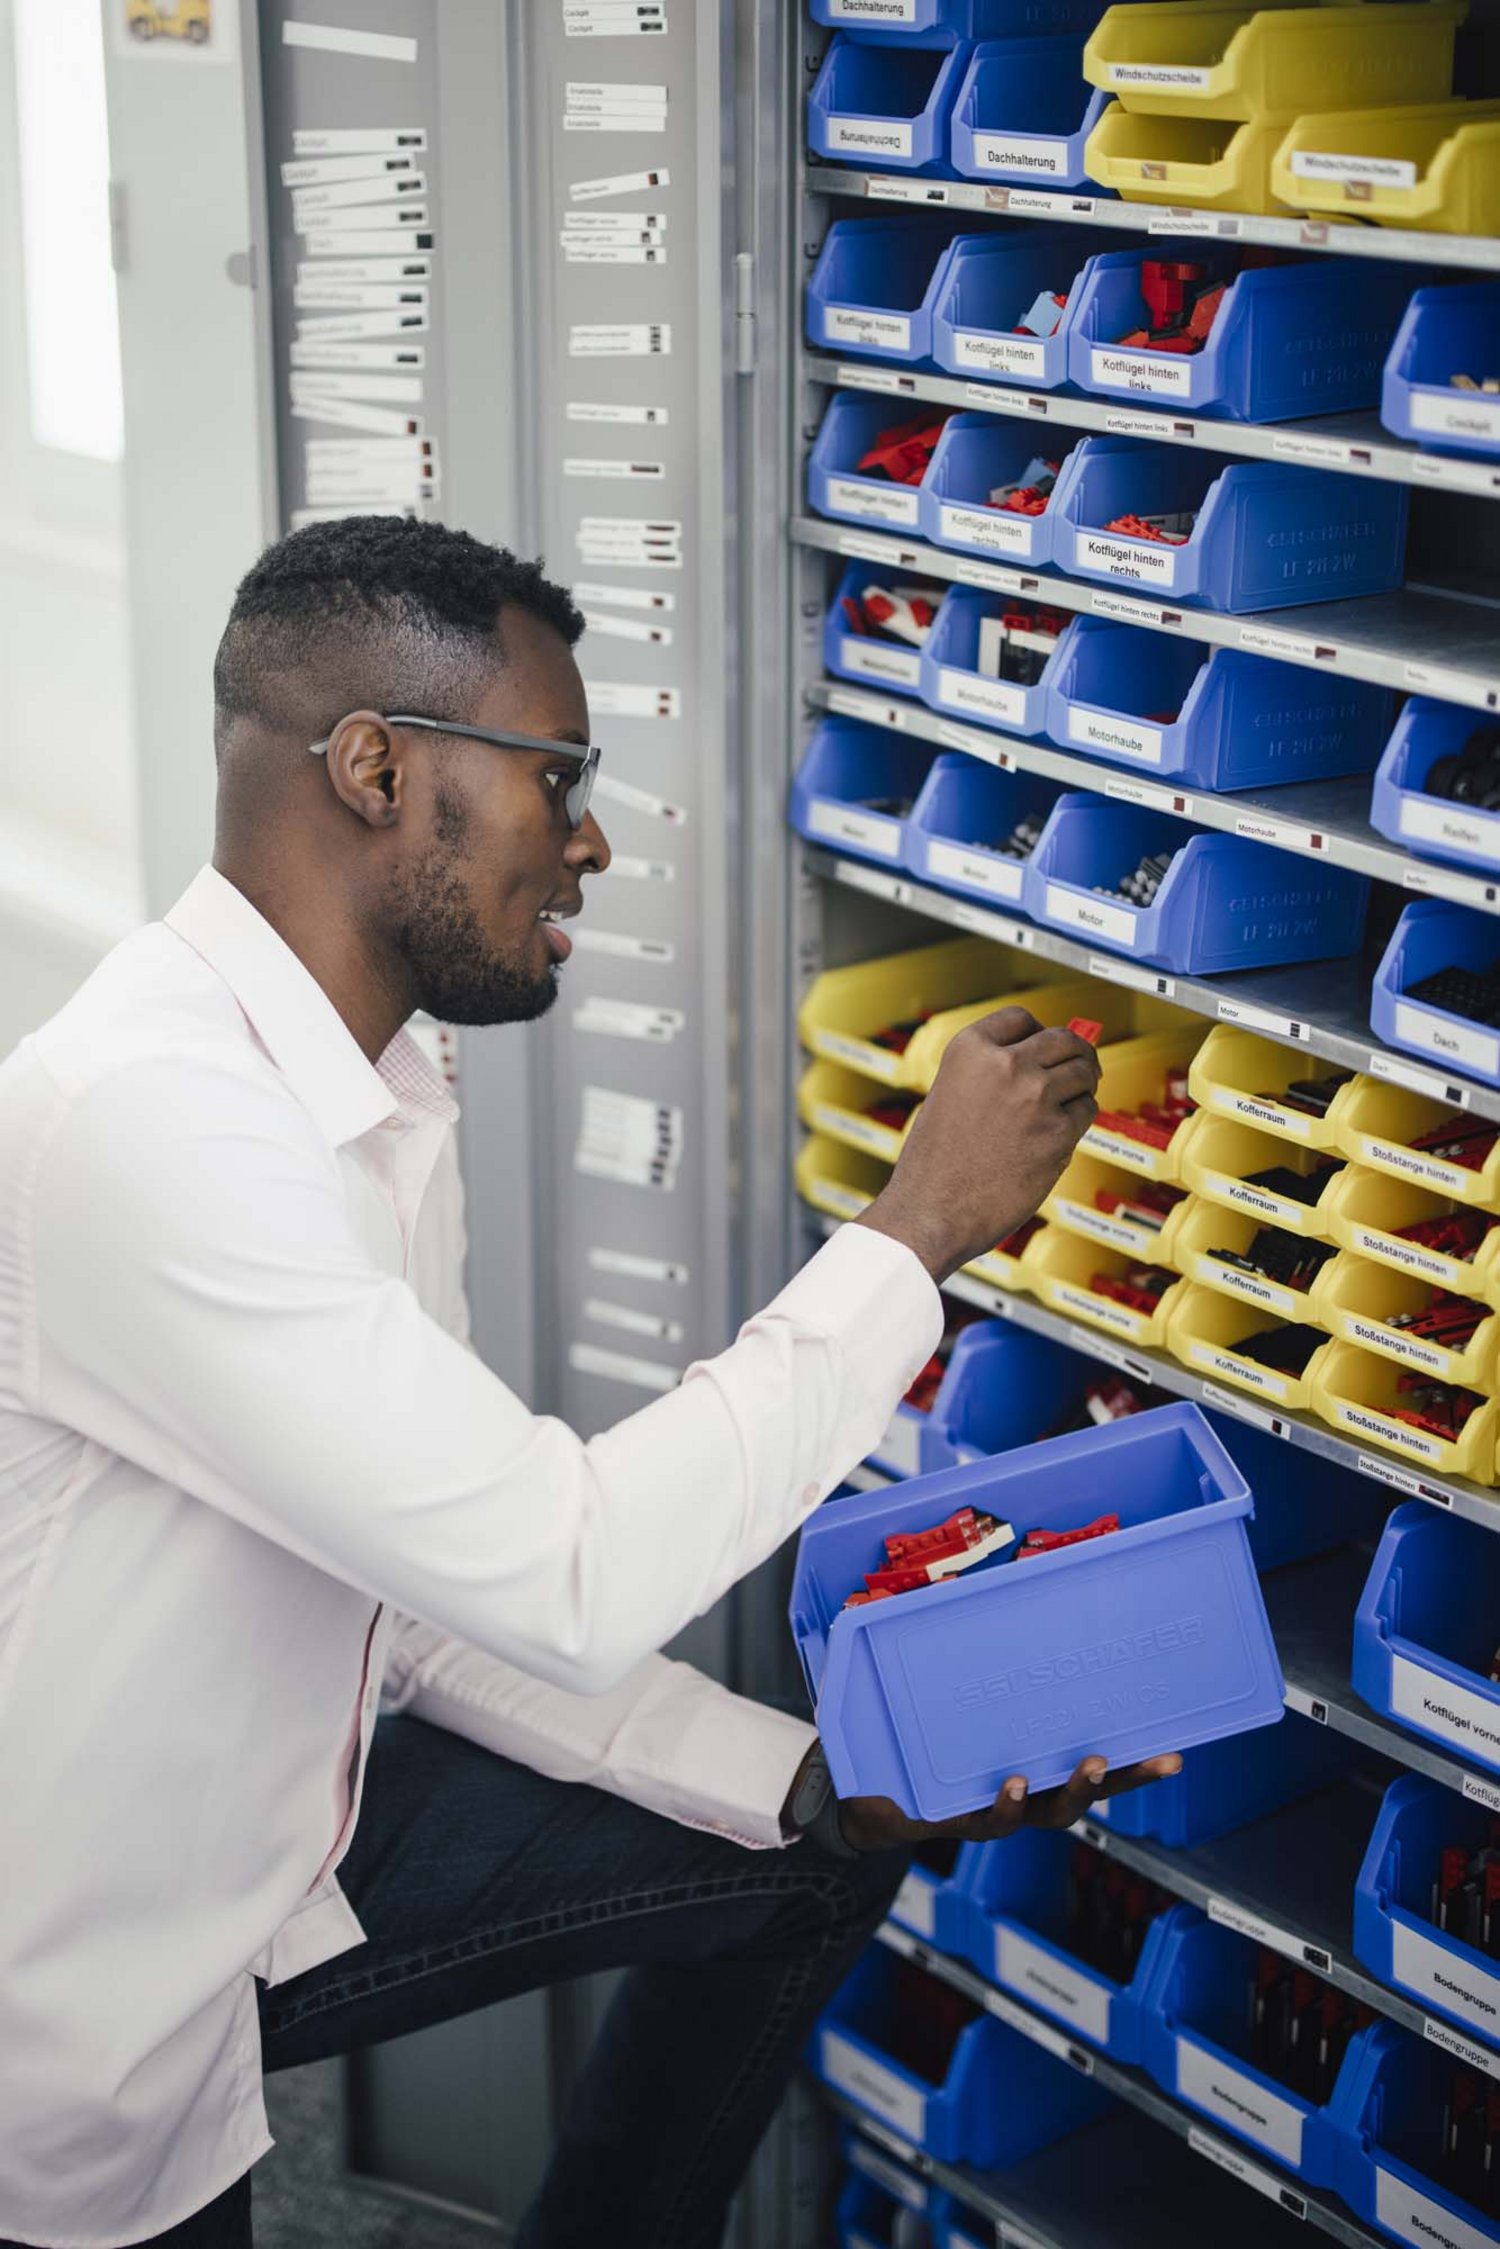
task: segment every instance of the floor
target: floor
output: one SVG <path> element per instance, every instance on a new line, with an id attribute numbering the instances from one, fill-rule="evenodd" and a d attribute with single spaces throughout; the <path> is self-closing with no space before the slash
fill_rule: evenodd
<path id="1" fill-rule="evenodd" d="M 493 2229 L 347 2185 L 340 2169 L 338 2124 L 338 2063 L 328 2062 L 280 2073 L 266 2080 L 266 2102 L 276 2147 L 255 2167 L 253 2198 L 256 2249 L 482 2249 L 494 2249 L 499 2238 Z"/>

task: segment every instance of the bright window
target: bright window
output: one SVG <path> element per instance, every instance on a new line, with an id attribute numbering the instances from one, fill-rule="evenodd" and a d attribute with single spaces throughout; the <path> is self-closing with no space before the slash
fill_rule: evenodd
<path id="1" fill-rule="evenodd" d="M 119 460 L 123 444 L 123 410 L 114 276 L 110 256 L 108 196 L 109 161 L 100 0 L 20 0 L 13 10 L 30 417 L 37 443 L 102 460 Z"/>

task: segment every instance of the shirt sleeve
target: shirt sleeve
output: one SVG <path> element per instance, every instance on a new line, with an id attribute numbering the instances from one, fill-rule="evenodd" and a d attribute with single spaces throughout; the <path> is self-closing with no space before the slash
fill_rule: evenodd
<path id="1" fill-rule="evenodd" d="M 606 1694 L 778 1546 L 875 1442 L 941 1333 L 940 1298 L 915 1256 L 870 1228 L 844 1227 L 721 1356 L 690 1366 L 679 1388 L 586 1442 L 551 1417 L 537 1416 L 422 1309 L 408 1283 L 382 1268 L 352 1229 L 340 1159 L 282 1087 L 225 1058 L 126 1063 L 70 1103 L 39 1159 L 29 1243 L 34 1321 L 23 1358 L 37 1409 L 106 1444 L 335 1575 L 533 1676 L 575 1693 Z"/>

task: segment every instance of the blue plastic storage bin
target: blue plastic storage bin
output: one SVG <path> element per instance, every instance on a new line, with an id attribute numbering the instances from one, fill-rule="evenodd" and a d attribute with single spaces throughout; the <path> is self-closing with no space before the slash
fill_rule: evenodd
<path id="1" fill-rule="evenodd" d="M 839 220 L 829 227 L 806 288 L 807 339 L 815 348 L 922 367 L 932 365 L 932 309 L 944 281 L 953 232 L 951 221 L 918 213 L 896 217 Z"/>
<path id="2" fill-rule="evenodd" d="M 928 346 L 938 366 L 956 375 L 1048 389 L 1067 383 L 1067 330 L 1093 239 L 1070 229 L 1024 228 L 1014 232 L 960 236 L 954 242 L 932 301 Z M 1048 338 L 1016 333 L 1016 325 L 1042 292 L 1067 293 L 1058 329 Z"/>
<path id="3" fill-rule="evenodd" d="M 1230 1415 L 1211 1413 L 1208 1417 L 1249 1486 L 1256 1511 L 1248 1532 L 1256 1567 L 1262 1574 L 1368 1534 L 1374 1523 L 1370 1482 L 1363 1474 L 1336 1465 Z"/>
<path id="4" fill-rule="evenodd" d="M 948 588 L 940 583 L 927 584 L 888 566 L 857 561 L 850 564 L 841 577 L 825 619 L 823 649 L 826 669 L 857 683 L 914 696 L 920 692 L 922 660 L 937 628 L 936 620 L 925 645 L 921 648 L 877 635 L 863 635 L 850 630 L 842 608 L 845 597 L 857 599 L 862 590 L 873 586 L 885 588 L 921 583 L 932 602 L 946 606 Z"/>
<path id="5" fill-rule="evenodd" d="M 920 492 L 917 518 L 922 537 L 935 545 L 996 560 L 1043 567 L 1051 561 L 1050 507 L 1039 515 L 1029 516 L 986 505 L 989 491 L 1022 482 L 1033 459 L 1064 462 L 1072 442 L 1052 431 L 1041 437 L 1027 427 L 1011 425 L 983 412 L 956 414 L 950 418 L 936 447 Z"/>
<path id="6" fill-rule="evenodd" d="M 948 892 L 989 902 L 1020 905 L 1024 861 L 993 848 L 1026 819 L 1044 822 L 1059 792 L 1059 786 L 1035 775 L 998 770 L 959 751 L 935 757 L 905 831 L 904 857 L 907 870 L 918 879 Z"/>
<path id="7" fill-rule="evenodd" d="M 1095 1381 L 1115 1379 L 1115 1370 L 1103 1362 L 1086 1359 L 1070 1348 L 1003 1320 L 976 1322 L 958 1336 L 922 1438 L 921 1466 L 924 1475 L 992 1457 L 1036 1440 L 1081 1409 L 1087 1389 Z"/>
<path id="8" fill-rule="evenodd" d="M 881 396 L 835 390 L 831 397 L 808 461 L 808 498 L 813 511 L 836 520 L 871 523 L 884 530 L 918 532 L 921 523 L 920 486 L 894 482 L 881 476 L 859 473 L 858 464 L 885 430 L 920 417 L 928 421 L 943 421 L 943 408 L 921 409 Z"/>
<path id="9" fill-rule="evenodd" d="M 1128 2064 L 1142 2060 L 1145 1998 L 1155 1957 L 1153 1924 L 1130 1982 L 1118 1983 L 1078 1958 L 1066 1945 L 1068 1871 L 1072 1853 L 1082 1848 L 1067 1831 L 1024 1829 L 999 1842 L 965 1845 L 953 1880 L 938 1901 L 938 1941 L 943 1950 L 968 1959 L 981 1974 L 1064 2026 L 1076 2037 Z M 1102 1877 L 1108 1862 L 1089 1853 Z"/>
<path id="10" fill-rule="evenodd" d="M 831 42 L 807 99 L 807 132 L 811 152 L 837 163 L 851 163 L 880 172 L 895 170 L 951 177 L 949 151 L 951 119 L 968 52 L 964 45 L 905 43 L 899 47 L 853 39 L 840 32 Z"/>
<path id="11" fill-rule="evenodd" d="M 1118 339 L 1149 326 L 1150 313 L 1139 284 L 1144 263 L 1174 254 L 1173 245 L 1112 251 L 1092 261 L 1070 324 L 1069 373 L 1074 384 L 1100 396 L 1139 399 L 1199 416 L 1246 422 L 1272 422 L 1374 405 L 1379 395 L 1383 363 L 1406 302 L 1409 270 L 1361 261 L 1311 261 L 1239 271 L 1236 255 L 1194 243 L 1176 248 L 1175 255 L 1207 268 L 1210 280 L 1227 286 L 1202 350 L 1190 355 L 1119 346 Z"/>
<path id="12" fill-rule="evenodd" d="M 1161 2088 L 1312 2186 L 1332 2187 L 1339 2168 L 1339 2144 L 1333 2102 L 1317 2107 L 1255 2067 L 1247 2055 L 1246 1997 L 1258 1948 L 1250 1939 L 1211 1921 L 1194 1907 L 1179 1904 L 1156 1924 L 1150 1983 L 1144 2006 L 1143 2060 L 1148 2073 Z"/>
<path id="13" fill-rule="evenodd" d="M 1438 900 L 1418 900 L 1404 908 L 1374 976 L 1371 1003 L 1371 1027 L 1384 1042 L 1435 1061 L 1445 1074 L 1456 1073 L 1500 1086 L 1500 1031 L 1411 996 L 1412 987 L 1451 966 L 1483 971 L 1500 960 L 1500 925 L 1487 915 Z"/>
<path id="14" fill-rule="evenodd" d="M 1077 791 L 1061 796 L 1025 871 L 1023 902 L 1030 917 L 1100 946 L 1182 974 L 1203 974 L 1346 955 L 1358 950 L 1369 886 L 1363 878 L 1244 838 L 1198 830 L 1174 816 Z M 1114 891 L 1145 858 L 1170 852 L 1173 858 L 1150 907 L 1139 907 L 1100 891 Z"/>
<path id="15" fill-rule="evenodd" d="M 1500 1771 L 1500 1686 L 1484 1675 L 1500 1632 L 1500 1542 L 1486 1526 L 1443 1515 L 1421 1500 L 1400 1505 L 1389 1517 L 1356 1610 L 1351 1684 L 1368 1705 L 1398 1724 L 1434 1739 L 1463 1761 Z"/>
<path id="16" fill-rule="evenodd" d="M 1331 2108 L 1338 2128 L 1338 2193 L 1357 2216 L 1416 2249 L 1486 2249 L 1497 2240 L 1497 2222 L 1432 2177 L 1433 2152 L 1441 2143 L 1444 2112 L 1454 2068 L 1453 2057 L 1389 2022 L 1376 2022 L 1352 2040 Z"/>
<path id="17" fill-rule="evenodd" d="M 1435 1926 L 1431 1902 L 1444 1849 L 1452 1845 L 1474 1855 L 1488 1848 L 1498 1826 L 1495 1815 L 1437 1782 L 1407 1774 L 1387 1789 L 1355 1887 L 1353 1946 L 1356 1955 L 1383 1982 L 1412 1995 L 1421 2005 L 1445 2016 L 1492 2047 L 1500 2047 L 1500 1962 L 1470 1943 Z"/>
<path id="18" fill-rule="evenodd" d="M 1330 1729 L 1290 1714 L 1282 1725 L 1187 1751 L 1180 1773 L 1091 1806 L 1086 1818 L 1120 1836 L 1155 1840 L 1171 1848 L 1193 1848 L 1248 1825 L 1334 1782 L 1347 1768 L 1347 1748 Z"/>
<path id="19" fill-rule="evenodd" d="M 825 2010 L 812 2036 L 808 2059 L 813 2072 L 904 2137 L 943 2161 L 968 2161 L 990 2169 L 1016 2163 L 1101 2112 L 1109 2098 L 1087 2078 L 1046 2054 L 992 2016 L 982 2015 L 960 2030 L 941 2082 L 924 2081 L 895 2057 L 903 1961 L 884 1947 L 871 1946 Z"/>
<path id="20" fill-rule="evenodd" d="M 1091 437 L 1074 448 L 1052 497 L 1054 563 L 1074 574 L 1236 614 L 1386 592 L 1401 584 L 1408 503 L 1405 487 L 1273 462 L 1240 462 L 1125 438 Z M 1197 515 L 1185 545 L 1167 545 L 1110 532 L 1105 526 L 1124 516 L 1193 512 Z"/>
<path id="21" fill-rule="evenodd" d="M 1374 769 L 1389 727 L 1392 699 L 1388 690 L 1241 651 L 1179 641 L 1145 628 L 1084 616 L 1077 621 L 1049 684 L 1047 732 L 1055 742 L 1106 760 L 1223 793 Z"/>
<path id="22" fill-rule="evenodd" d="M 976 38 L 991 39 L 1053 29 L 1088 31 L 1103 13 L 1105 0 L 808 0 L 811 21 L 872 43 L 899 43 Z"/>
<path id="23" fill-rule="evenodd" d="M 1370 817 L 1375 828 L 1418 855 L 1500 875 L 1500 815 L 1426 791 L 1427 778 L 1438 759 L 1459 755 L 1472 735 L 1495 726 L 1478 712 L 1423 696 L 1413 696 L 1405 703 L 1376 771 Z"/>
<path id="24" fill-rule="evenodd" d="M 1084 187 L 1087 182 L 1083 147 L 1107 104 L 1108 96 L 1088 86 L 1082 76 L 1082 39 L 1062 35 L 988 41 L 973 48 L 952 115 L 951 158 L 954 170 L 963 178 L 1031 184 L 1058 190 Z"/>
<path id="25" fill-rule="evenodd" d="M 981 620 L 1039 604 L 968 588 L 956 588 L 947 595 L 921 651 L 918 693 L 927 706 L 937 713 L 1020 736 L 1038 735 L 1045 728 L 1048 685 L 1068 637 L 1069 626 L 1058 637 L 1057 646 L 1034 685 L 1029 687 L 986 676 L 978 670 Z"/>
<path id="26" fill-rule="evenodd" d="M 847 2181 L 839 2197 L 835 2217 L 837 2237 L 842 2249 L 891 2249 L 897 2215 L 903 2206 L 886 2188 L 857 2171 Z"/>
<path id="27" fill-rule="evenodd" d="M 1270 1724 L 1281 1715 L 1282 1681 L 1244 1529 L 1251 1502 L 1242 1477 L 1197 1408 L 1181 1403 L 820 1510 L 802 1530 L 791 1601 L 791 1623 L 838 1793 L 890 1795 L 915 1817 L 939 1820 L 992 1802 L 1004 1777 L 1022 1772 L 1036 1789 L 1061 1783 L 1091 1751 L 1114 1765 Z M 1022 1562 L 1012 1561 L 857 1609 L 842 1604 L 882 1560 L 884 1535 L 937 1523 L 964 1505 L 990 1511 L 1024 1531 L 1081 1527 L 1107 1509 L 1120 1515 L 1120 1532 Z"/>
<path id="28" fill-rule="evenodd" d="M 1386 361 L 1381 396 L 1381 420 L 1395 436 L 1415 441 L 1425 449 L 1490 458 L 1500 457 L 1500 396 L 1453 388 L 1452 375 L 1462 373 L 1477 382 L 1500 371 L 1500 280 L 1419 289 L 1413 294 Z"/>
<path id="29" fill-rule="evenodd" d="M 937 2193 L 920 2174 L 903 2163 L 860 2131 L 846 2125 L 841 2135 L 841 2152 L 850 2173 L 872 2182 L 894 2202 L 907 2209 L 920 2213 L 932 2212 Z"/>
<path id="30" fill-rule="evenodd" d="M 930 1942 L 936 1942 L 940 1898 L 951 1881 L 958 1846 L 954 1842 L 946 1845 L 928 1844 L 919 1847 L 888 1911 L 888 1918 Z M 936 1861 L 940 1849 L 946 1852 L 946 1869 Z"/>
<path id="31" fill-rule="evenodd" d="M 892 730 L 841 717 L 824 719 L 814 732 L 792 782 L 790 816 L 794 829 L 807 839 L 894 867 L 905 865 L 905 837 L 909 815 L 871 810 L 872 803 L 894 800 L 914 805 L 935 754 L 929 747 L 908 740 Z"/>

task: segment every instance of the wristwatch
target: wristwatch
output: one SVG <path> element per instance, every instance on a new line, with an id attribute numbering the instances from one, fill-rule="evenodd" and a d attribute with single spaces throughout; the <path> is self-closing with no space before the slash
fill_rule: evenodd
<path id="1" fill-rule="evenodd" d="M 816 1743 L 810 1752 L 799 1776 L 789 1807 L 791 1825 L 822 1850 L 835 1857 L 851 1859 L 861 1855 L 844 1837 L 839 1820 L 839 1803 L 834 1791 L 826 1756 L 821 1743 Z"/>

